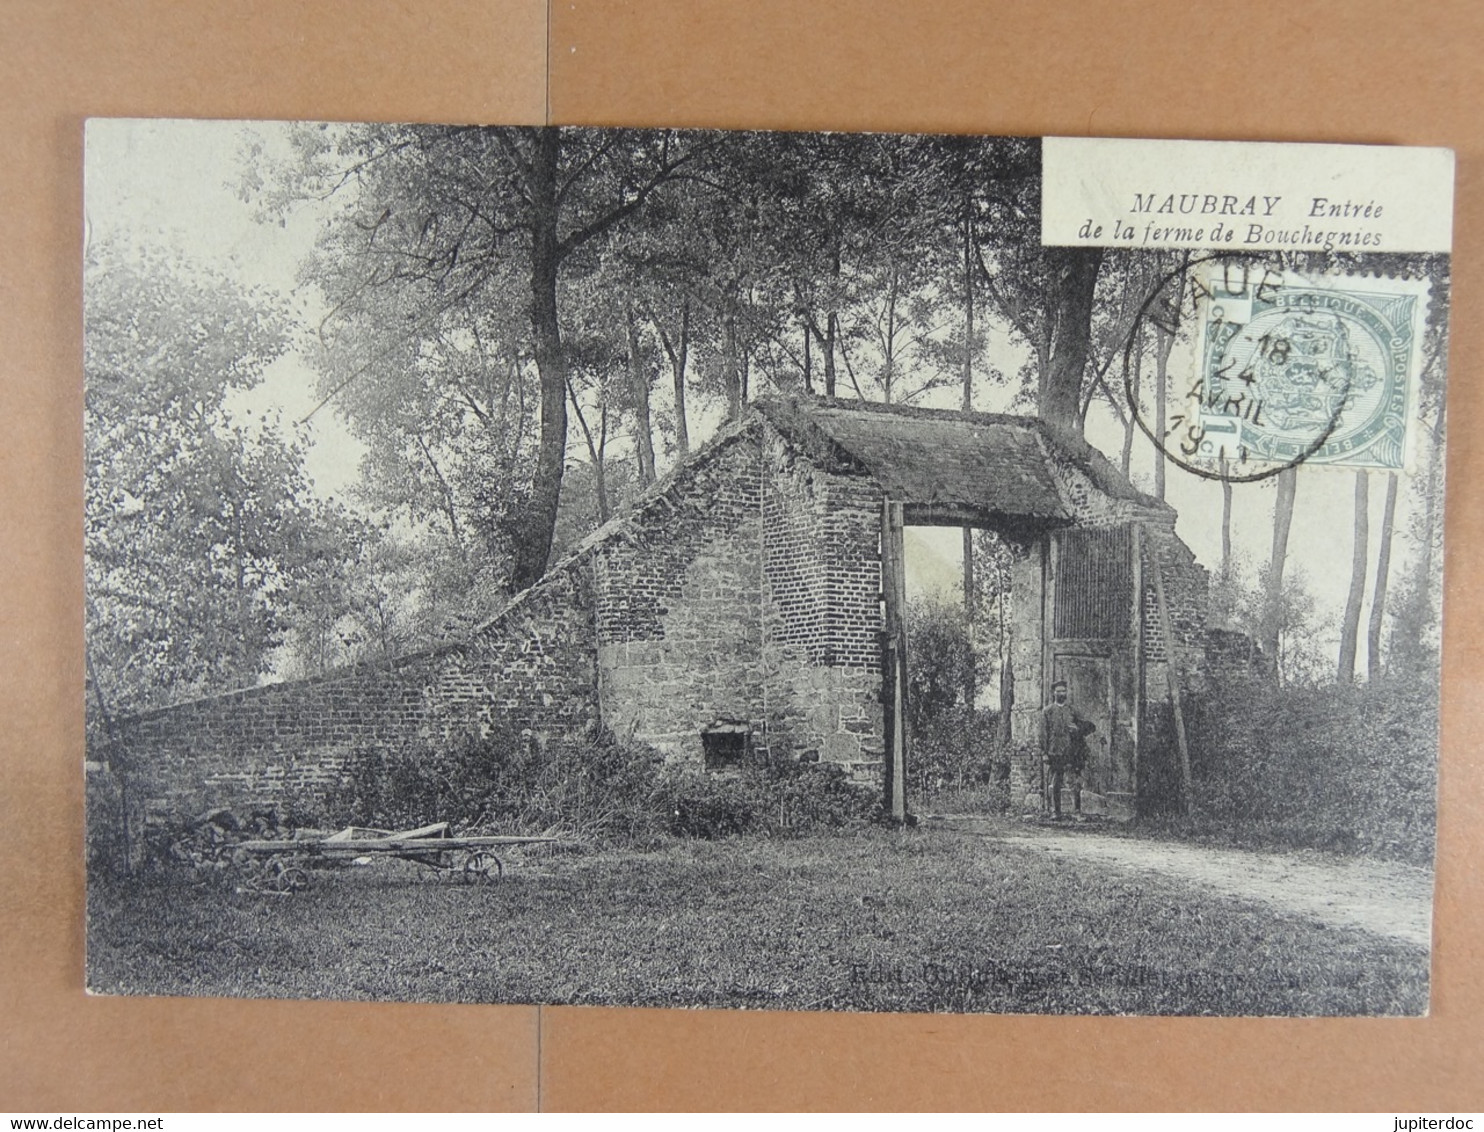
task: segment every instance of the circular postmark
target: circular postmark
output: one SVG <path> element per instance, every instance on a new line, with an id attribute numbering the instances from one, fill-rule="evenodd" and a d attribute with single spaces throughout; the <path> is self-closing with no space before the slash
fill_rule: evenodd
<path id="1" fill-rule="evenodd" d="M 1171 463 L 1195 475 L 1232 482 L 1255 482 L 1304 463 L 1397 470 L 1403 466 L 1411 374 L 1414 366 L 1423 298 L 1415 286 L 1396 286 L 1391 280 L 1283 271 L 1268 257 L 1213 253 L 1186 257 L 1174 267 L 1157 274 L 1133 321 L 1124 350 L 1123 378 L 1127 403 L 1139 428 Z M 1162 404 L 1156 403 L 1153 423 L 1144 407 L 1139 352 L 1152 347 L 1168 376 Z"/>

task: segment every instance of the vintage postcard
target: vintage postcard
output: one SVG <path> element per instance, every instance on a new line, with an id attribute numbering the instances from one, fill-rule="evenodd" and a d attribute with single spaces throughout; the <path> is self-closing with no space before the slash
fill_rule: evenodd
<path id="1" fill-rule="evenodd" d="M 1436 796 L 1452 153 L 1411 148 L 1099 139 L 94 119 L 86 145 L 85 345 L 88 985 L 96 993 L 809 1010 L 1094 1014 L 1417 1015 L 1428 1011 Z"/>

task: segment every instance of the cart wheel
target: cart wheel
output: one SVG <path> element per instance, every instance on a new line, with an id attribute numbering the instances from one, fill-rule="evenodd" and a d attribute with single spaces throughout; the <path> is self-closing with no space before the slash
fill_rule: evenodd
<path id="1" fill-rule="evenodd" d="M 465 860 L 462 871 L 465 883 L 478 884 L 489 883 L 503 878 L 503 864 L 495 854 L 481 851 L 470 852 Z"/>
<path id="2" fill-rule="evenodd" d="M 302 891 L 309 886 L 309 876 L 306 870 L 297 866 L 282 866 L 276 870 L 274 881 L 275 886 L 279 891 L 292 893 Z"/>

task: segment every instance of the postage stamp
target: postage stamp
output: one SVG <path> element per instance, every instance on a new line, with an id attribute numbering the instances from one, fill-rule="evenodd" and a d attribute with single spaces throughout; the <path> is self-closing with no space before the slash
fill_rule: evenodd
<path id="1" fill-rule="evenodd" d="M 1400 472 L 1407 467 L 1409 422 L 1413 420 L 1428 288 L 1427 280 L 1349 275 L 1302 275 L 1220 261 L 1207 264 L 1190 282 L 1197 307 L 1193 377 L 1185 394 L 1186 413 L 1198 446 L 1191 459 L 1246 469 L 1295 463 Z"/>

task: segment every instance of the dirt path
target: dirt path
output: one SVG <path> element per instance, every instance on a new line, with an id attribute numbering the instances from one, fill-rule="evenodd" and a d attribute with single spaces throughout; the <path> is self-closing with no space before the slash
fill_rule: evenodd
<path id="1" fill-rule="evenodd" d="M 962 816 L 945 816 L 932 822 L 932 826 L 1035 846 L 1072 861 L 1095 861 L 1118 868 L 1182 878 L 1213 892 L 1256 901 L 1283 912 L 1309 917 L 1337 927 L 1358 928 L 1426 948 L 1430 947 L 1433 877 L 1429 870 L 1400 863 L 1308 853 L 1270 853 L 1113 836 L 1074 826 L 1060 828 Z"/>

